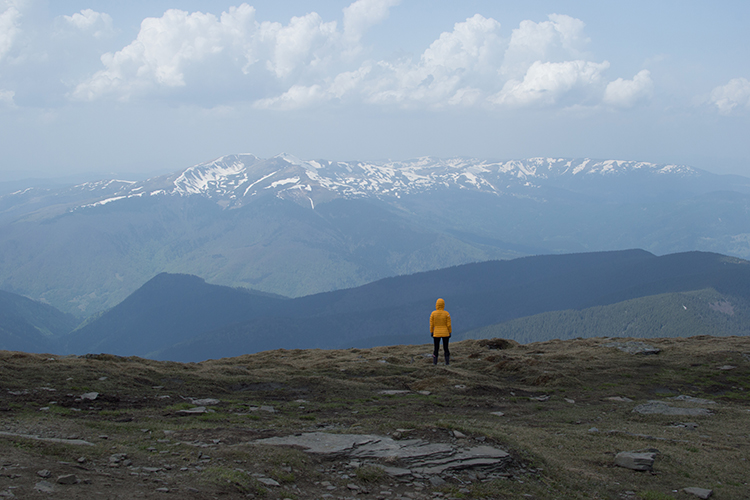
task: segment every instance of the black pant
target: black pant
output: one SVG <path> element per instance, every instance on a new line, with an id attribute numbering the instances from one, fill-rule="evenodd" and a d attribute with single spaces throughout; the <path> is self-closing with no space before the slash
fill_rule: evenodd
<path id="1" fill-rule="evenodd" d="M 440 340 L 442 339 L 443 343 L 443 347 L 445 356 L 450 356 L 449 345 L 449 341 L 450 337 L 433 337 L 434 345 L 434 349 L 433 356 L 437 357 L 439 352 Z"/>

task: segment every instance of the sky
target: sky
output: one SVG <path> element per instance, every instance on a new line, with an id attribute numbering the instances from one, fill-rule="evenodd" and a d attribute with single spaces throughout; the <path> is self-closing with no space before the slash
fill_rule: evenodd
<path id="1" fill-rule="evenodd" d="M 0 181 L 81 174 L 141 177 L 174 172 L 227 154 L 252 153 L 265 158 L 284 152 L 303 159 L 354 160 L 402 160 L 421 156 L 468 157 L 503 160 L 536 157 L 616 159 L 685 164 L 717 173 L 750 175 L 750 4 L 745 0 L 576 1 L 436 0 L 258 0 L 246 3 L 218 0 L 0 0 Z"/>

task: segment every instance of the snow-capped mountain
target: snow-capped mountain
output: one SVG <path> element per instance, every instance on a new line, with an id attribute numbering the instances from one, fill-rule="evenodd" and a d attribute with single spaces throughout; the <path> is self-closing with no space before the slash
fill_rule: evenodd
<path id="1" fill-rule="evenodd" d="M 250 154 L 226 156 L 190 167 L 179 173 L 142 182 L 104 181 L 76 186 L 71 192 L 86 192 L 96 198 L 76 208 L 91 208 L 127 199 L 155 196 L 203 196 L 213 199 L 225 208 L 239 207 L 261 194 L 272 193 L 281 198 L 291 200 L 314 209 L 316 204 L 338 198 L 351 199 L 373 197 L 381 199 L 395 198 L 437 190 L 461 189 L 501 195 L 541 197 L 540 188 L 586 186 L 595 183 L 603 190 L 604 183 L 617 183 L 636 176 L 647 184 L 641 188 L 666 181 L 681 183 L 717 176 L 683 165 L 659 164 L 633 161 L 578 159 L 534 158 L 522 160 L 498 161 L 458 158 L 445 159 L 426 157 L 403 161 L 371 162 L 354 161 L 302 160 L 288 154 L 281 154 L 269 159 L 262 159 Z"/>
<path id="2" fill-rule="evenodd" d="M 431 157 L 384 162 L 304 160 L 285 154 L 265 159 L 249 154 L 227 156 L 145 181 L 102 180 L 60 189 L 24 189 L 0 198 L 0 288 L 46 301 L 67 312 L 88 314 L 110 307 L 160 272 L 195 274 L 214 284 L 245 287 L 292 297 L 355 286 L 384 277 L 441 268 L 464 263 L 531 255 L 639 248 L 658 254 L 700 250 L 750 258 L 750 178 L 716 175 L 686 166 L 610 160 L 541 158 L 506 161 Z"/>

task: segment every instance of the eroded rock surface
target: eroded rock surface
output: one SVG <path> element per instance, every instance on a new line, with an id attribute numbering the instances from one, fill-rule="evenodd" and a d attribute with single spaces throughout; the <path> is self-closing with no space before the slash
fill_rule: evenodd
<path id="1" fill-rule="evenodd" d="M 313 432 L 283 437 L 275 437 L 257 440 L 254 443 L 279 446 L 299 446 L 309 453 L 334 458 L 349 458 L 376 462 L 385 461 L 390 465 L 383 467 L 387 473 L 396 476 L 411 474 L 433 475 L 453 470 L 476 469 L 487 471 L 503 470 L 511 457 L 506 451 L 487 445 L 472 447 L 460 447 L 447 443 L 430 443 L 421 439 L 395 440 L 386 436 L 347 434 L 332 434 L 321 432 Z M 394 467 L 396 463 L 401 467 Z"/>

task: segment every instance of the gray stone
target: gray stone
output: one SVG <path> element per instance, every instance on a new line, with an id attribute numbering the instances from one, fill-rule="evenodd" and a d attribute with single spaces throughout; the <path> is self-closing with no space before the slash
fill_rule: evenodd
<path id="1" fill-rule="evenodd" d="M 477 468 L 493 469 L 502 468 L 510 458 L 507 452 L 490 446 L 484 445 L 471 448 L 459 448 L 447 443 L 431 443 L 418 439 L 395 440 L 384 436 L 369 435 L 334 434 L 316 432 L 292 436 L 267 438 L 254 441 L 259 444 L 290 446 L 299 446 L 309 453 L 333 457 L 345 457 L 363 460 L 382 460 L 387 463 L 398 460 L 409 468 L 398 469 L 387 467 L 383 469 L 391 476 L 401 476 L 419 474 L 432 475 L 454 470 Z"/>
<path id="2" fill-rule="evenodd" d="M 629 341 L 625 342 L 612 342 L 604 345 L 607 347 L 613 347 L 632 355 L 641 354 L 643 355 L 656 354 L 660 353 L 660 349 L 639 341 Z"/>
<path id="3" fill-rule="evenodd" d="M 51 471 L 44 469 L 45 470 L 41 470 L 37 471 L 37 475 L 42 478 L 46 478 L 44 479 L 51 477 Z"/>
<path id="4" fill-rule="evenodd" d="M 100 394 L 96 392 L 90 392 L 88 393 L 84 393 L 79 397 L 83 400 L 96 400 Z"/>
<path id="5" fill-rule="evenodd" d="M 443 486 L 447 482 L 438 476 L 433 476 L 429 478 L 429 480 L 430 484 L 434 487 L 438 487 Z"/>
<path id="6" fill-rule="evenodd" d="M 194 399 L 190 398 L 192 399 L 192 403 L 197 406 L 214 406 L 220 404 L 220 400 L 218 399 L 211 398 L 199 399 Z"/>
<path id="7" fill-rule="evenodd" d="M 412 391 L 406 390 L 383 390 L 379 391 L 379 394 L 388 395 L 401 395 L 408 394 Z"/>
<path id="8" fill-rule="evenodd" d="M 36 483 L 34 489 L 40 492 L 45 493 L 54 493 L 54 488 L 53 484 L 47 481 L 41 481 Z"/>
<path id="9" fill-rule="evenodd" d="M 208 412 L 208 411 L 205 406 L 198 406 L 200 407 L 196 407 L 188 409 L 180 410 L 176 412 L 179 415 L 185 415 L 204 414 Z"/>
<path id="10" fill-rule="evenodd" d="M 693 397 L 693 396 L 684 395 L 680 395 L 674 397 L 668 398 L 672 400 L 685 402 L 690 403 L 703 405 L 707 405 L 716 404 L 716 402 L 711 400 Z"/>
<path id="11" fill-rule="evenodd" d="M 66 474 L 60 476 L 56 479 L 57 484 L 68 485 L 75 484 L 79 481 L 75 474 Z"/>
<path id="12" fill-rule="evenodd" d="M 694 495 L 702 499 L 707 499 L 712 496 L 713 490 L 696 487 L 683 488 L 683 492 Z"/>
<path id="13" fill-rule="evenodd" d="M 50 438 L 45 438 L 34 435 L 20 434 L 0 431 L 0 435 L 4 436 L 19 437 L 40 441 L 47 442 L 56 443 L 60 443 L 73 445 L 77 445 L 94 446 L 94 444 L 80 439 L 72 439 Z"/>
<path id="14" fill-rule="evenodd" d="M 666 403 L 661 401 L 648 401 L 648 402 L 637 406 L 631 411 L 642 414 L 682 415 L 693 416 L 707 416 L 713 414 L 710 410 L 702 408 L 685 408 L 673 407 Z"/>
<path id="15" fill-rule="evenodd" d="M 653 464 L 655 459 L 656 453 L 650 452 L 619 452 L 615 458 L 615 464 L 622 467 L 638 471 L 649 471 L 653 470 Z"/>
<path id="16" fill-rule="evenodd" d="M 267 486 L 275 487 L 279 487 L 280 483 L 270 478 L 264 477 L 260 477 L 256 479 L 258 480 L 257 481 Z"/>

